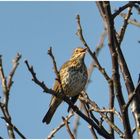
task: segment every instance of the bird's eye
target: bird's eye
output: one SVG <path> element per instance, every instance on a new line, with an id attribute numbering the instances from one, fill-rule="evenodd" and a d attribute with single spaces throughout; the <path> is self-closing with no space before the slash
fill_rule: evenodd
<path id="1" fill-rule="evenodd" d="M 78 49 L 76 49 L 75 51 L 77 54 L 78 50 Z"/>

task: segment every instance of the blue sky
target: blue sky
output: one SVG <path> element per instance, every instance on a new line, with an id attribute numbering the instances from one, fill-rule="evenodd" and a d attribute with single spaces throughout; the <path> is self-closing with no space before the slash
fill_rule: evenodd
<path id="1" fill-rule="evenodd" d="M 22 53 L 22 58 L 14 78 L 14 83 L 10 95 L 10 100 L 9 109 L 14 123 L 24 134 L 28 138 L 46 138 L 50 131 L 57 126 L 62 121 L 61 117 L 67 115 L 67 104 L 63 103 L 58 109 L 50 125 L 47 126 L 41 122 L 44 115 L 48 109 L 49 102 L 51 95 L 42 93 L 42 90 L 31 81 L 31 76 L 26 67 L 23 61 L 26 59 L 33 65 L 39 79 L 45 81 L 49 88 L 53 87 L 55 76 L 52 68 L 53 66 L 50 58 L 47 54 L 48 49 L 51 45 L 59 68 L 66 61 L 70 58 L 73 49 L 78 46 L 82 46 L 82 45 L 79 39 L 75 34 L 77 30 L 76 15 L 80 14 L 81 18 L 81 22 L 83 29 L 83 33 L 87 42 L 93 51 L 100 40 L 100 36 L 103 31 L 103 23 L 97 8 L 95 2 L 0 2 L 0 52 L 3 56 L 3 61 L 6 74 L 8 74 L 11 68 L 11 61 L 15 56 L 17 52 Z M 126 35 L 122 44 L 122 48 L 135 85 L 136 85 L 138 77 L 140 65 L 139 58 L 140 46 L 137 42 L 140 38 L 139 28 L 129 25 Z M 87 90 L 90 97 L 99 104 L 100 107 L 108 107 L 108 85 L 98 70 L 94 70 L 92 77 L 92 81 Z M 111 62 L 107 42 L 105 40 L 105 46 L 99 54 L 99 61 L 111 77 Z M 81 120 L 78 138 L 92 138 L 87 123 Z M 0 120 L 0 136 L 8 139 L 4 121 Z M 69 138 L 65 127 L 57 133 L 55 138 Z M 126 2 L 111 2 L 114 9 Z M 89 66 L 91 62 L 91 58 L 88 53 L 85 60 L 86 65 Z M 117 18 L 116 23 L 117 29 L 119 29 L 122 22 L 122 18 Z M 140 22 L 140 17 L 136 16 L 136 12 L 134 9 L 134 17 Z M 123 91 L 126 95 L 126 90 L 123 82 Z M 70 126 L 73 129 L 73 120 Z M 2 93 L 1 87 L 0 89 L 0 93 Z M 133 119 L 131 123 L 133 126 Z"/>

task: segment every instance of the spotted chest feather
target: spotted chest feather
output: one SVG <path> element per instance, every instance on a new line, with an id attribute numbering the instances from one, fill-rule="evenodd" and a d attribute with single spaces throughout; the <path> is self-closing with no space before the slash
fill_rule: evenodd
<path id="1" fill-rule="evenodd" d="M 87 80 L 87 70 L 85 64 L 82 65 L 78 67 L 76 66 L 62 68 L 64 69 L 60 71 L 60 74 L 62 86 L 65 94 L 71 97 L 74 96 L 78 95 L 83 89 L 85 87 Z"/>

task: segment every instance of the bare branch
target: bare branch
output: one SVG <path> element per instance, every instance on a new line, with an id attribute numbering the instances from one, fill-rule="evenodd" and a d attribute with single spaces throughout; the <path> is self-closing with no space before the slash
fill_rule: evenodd
<path id="1" fill-rule="evenodd" d="M 77 133 L 80 122 L 80 116 L 76 114 L 75 117 L 74 125 L 73 132 L 75 137 L 77 138 Z M 83 105 L 80 101 L 79 109 L 82 110 L 83 109 Z"/>
<path id="2" fill-rule="evenodd" d="M 9 75 L 8 82 L 7 81 L 5 76 L 4 73 L 2 62 L 2 58 L 0 55 L 0 76 L 2 83 L 3 95 L 3 99 L 1 103 L 0 101 L 0 107 L 4 116 L 5 117 L 3 117 L 6 123 L 8 134 L 10 139 L 11 138 L 15 138 L 14 129 L 19 135 L 20 136 L 22 137 L 20 138 L 25 138 L 22 133 L 18 130 L 16 126 L 13 125 L 10 113 L 9 112 L 8 106 L 9 100 L 9 95 L 11 87 L 13 82 L 12 80 L 16 70 L 19 63 L 19 61 L 21 57 L 21 55 L 17 53 L 17 54 L 14 60 L 13 61 L 13 67 Z"/>
<path id="3" fill-rule="evenodd" d="M 54 71 L 57 77 L 57 81 L 58 79 L 60 83 L 60 77 L 59 72 L 57 68 L 56 62 L 52 52 L 52 48 L 51 46 L 48 50 L 48 55 L 52 58 L 54 69 Z"/>
<path id="4" fill-rule="evenodd" d="M 48 139 L 52 139 L 54 136 L 61 128 L 65 126 L 65 123 L 63 121 L 59 126 L 51 131 L 47 138 Z M 73 113 L 69 114 L 66 118 L 65 116 L 65 120 L 69 121 L 69 120 L 73 115 Z"/>
<path id="5" fill-rule="evenodd" d="M 125 5 L 121 7 L 117 10 L 115 12 L 112 16 L 114 18 L 117 16 L 123 11 L 129 7 L 131 7 L 135 5 L 135 2 L 130 2 L 132 1 L 129 2 Z"/>
<path id="6" fill-rule="evenodd" d="M 96 47 L 95 53 L 97 57 L 99 53 L 100 52 L 104 45 L 104 41 L 106 36 L 106 29 L 104 29 L 103 33 L 101 35 L 99 43 Z M 93 59 L 88 69 L 88 81 L 86 85 L 86 89 L 88 85 L 90 83 L 90 79 L 93 71 L 96 66 L 96 63 Z"/>
<path id="7" fill-rule="evenodd" d="M 119 134 L 121 138 L 125 138 L 124 137 L 123 131 L 122 133 L 121 130 L 114 124 L 113 124 L 105 114 L 101 112 L 99 112 L 101 116 L 102 116 L 105 121 L 107 121 L 108 124 Z M 97 104 L 93 101 L 92 101 L 89 99 L 85 98 L 81 96 L 80 95 L 79 99 L 84 102 L 90 104 L 93 108 L 94 106 L 94 110 L 96 107 L 96 110 L 100 110 L 100 109 Z"/>
<path id="8" fill-rule="evenodd" d="M 128 22 L 129 19 L 132 14 L 131 12 L 132 10 L 132 5 L 130 8 L 129 6 L 128 13 L 124 18 L 124 22 L 123 26 L 122 26 L 120 31 L 119 34 L 119 41 L 118 41 L 120 45 L 122 41 L 123 40 L 126 28 L 127 28 Z"/>
<path id="9" fill-rule="evenodd" d="M 129 99 L 124 109 L 125 110 L 127 110 L 129 106 L 132 102 L 133 100 L 136 96 L 136 95 L 139 96 L 140 94 L 140 80 L 137 86 L 134 91 L 134 93 L 130 95 Z"/>
<path id="10" fill-rule="evenodd" d="M 76 17 L 78 26 L 77 34 L 82 42 L 84 46 L 88 48 L 89 53 L 93 59 L 94 61 L 94 63 L 92 63 L 91 65 L 91 69 L 93 65 L 95 63 L 95 64 L 98 69 L 102 74 L 107 81 L 109 85 L 110 93 L 110 108 L 113 108 L 114 106 L 114 91 L 113 82 L 111 78 L 109 77 L 104 68 L 103 69 L 99 62 L 96 56 L 96 52 L 95 54 L 96 50 L 93 54 L 92 51 L 91 52 L 90 48 L 87 44 L 83 36 L 82 31 L 83 33 L 80 21 L 80 17 L 81 16 L 77 15 L 77 19 Z M 105 27 L 105 32 L 102 36 L 102 40 L 100 42 L 101 45 L 103 45 L 104 38 L 106 34 L 106 29 Z M 110 118 L 112 122 L 113 124 L 114 122 L 114 117 L 113 115 L 115 114 L 111 113 L 110 114 Z M 112 136 L 113 137 L 114 137 L 114 133 L 112 128 L 110 128 Z M 91 70 L 93 70 L 92 68 Z M 104 14 L 104 11 L 103 12 Z"/>
<path id="11" fill-rule="evenodd" d="M 16 126 L 10 122 L 9 123 L 9 119 L 8 121 L 5 117 L 0 117 L 7 122 L 12 126 L 14 130 L 22 139 L 26 139 L 26 138 Z M 0 105 L 1 107 L 1 102 Z"/>
<path id="12" fill-rule="evenodd" d="M 140 13 L 140 6 L 137 4 L 135 4 L 134 7 L 138 12 L 139 15 Z"/>
<path id="13" fill-rule="evenodd" d="M 131 131 L 130 123 L 129 121 L 128 112 L 123 112 L 123 106 L 125 105 L 125 101 L 123 96 L 121 87 L 120 78 L 118 63 L 118 58 L 117 54 L 118 55 L 116 51 L 116 45 L 114 40 L 116 36 L 115 37 L 116 33 L 115 35 L 114 21 L 112 17 L 111 9 L 110 4 L 109 2 L 97 2 L 99 6 L 97 7 L 104 7 L 104 12 L 105 10 L 104 14 L 106 15 L 102 15 L 104 22 L 106 23 L 108 35 L 108 44 L 111 56 L 112 62 L 112 77 L 115 90 L 117 99 L 119 104 L 122 115 L 124 130 L 125 128 L 125 138 L 132 138 Z"/>
<path id="14" fill-rule="evenodd" d="M 6 83 L 7 83 L 6 79 L 3 68 L 2 59 L 2 55 L 0 55 L 0 76 L 2 83 L 2 87 L 4 95 L 6 95 L 7 90 L 7 86 Z"/>
<path id="15" fill-rule="evenodd" d="M 51 58 L 53 62 L 54 70 L 55 73 L 57 78 L 56 79 L 59 83 L 60 85 L 61 93 L 64 94 L 63 88 L 61 82 L 59 71 L 58 71 L 56 63 L 54 56 L 52 52 L 52 48 L 51 46 L 48 50 L 48 54 Z"/>
<path id="16" fill-rule="evenodd" d="M 95 54 L 98 55 L 101 50 L 102 49 L 104 45 L 104 41 L 106 36 L 106 29 L 104 29 L 103 33 L 101 35 L 98 45 L 96 47 Z M 88 81 L 86 85 L 85 90 L 86 92 L 86 88 L 87 89 L 90 82 L 90 79 L 93 71 L 96 66 L 95 62 L 93 59 L 88 69 Z M 73 130 L 76 137 L 77 131 L 79 124 L 80 117 L 78 115 L 75 120 L 74 126 L 74 130 Z M 92 134 L 94 139 L 97 139 L 97 136 L 95 132 L 93 127 L 89 125 L 89 128 Z M 91 114 L 92 117 L 93 115 L 91 111 L 90 110 L 90 114 L 89 116 L 89 112 L 87 112 L 86 107 L 85 105 L 85 111 L 87 115 L 88 113 L 89 118 Z M 80 101 L 80 107 L 82 110 L 83 106 L 83 105 Z M 95 120 L 95 116 L 93 119 Z M 87 106 L 88 108 L 88 105 Z"/>
<path id="17" fill-rule="evenodd" d="M 98 139 L 97 135 L 93 127 L 94 126 L 88 125 L 89 128 L 94 139 Z M 84 108 L 86 115 L 90 118 L 91 118 L 90 114 L 90 110 L 89 112 L 88 109 L 87 104 L 84 104 Z M 82 101 L 82 103 L 83 103 L 83 102 Z"/>
<path id="18" fill-rule="evenodd" d="M 103 75 L 108 82 L 110 79 L 104 68 L 102 68 L 96 56 L 96 54 L 94 51 L 93 54 L 90 48 L 86 42 L 83 36 L 83 35 L 82 31 L 83 33 L 80 21 L 80 15 L 76 15 L 78 16 L 76 17 L 78 26 L 77 29 L 77 33 L 76 33 L 78 37 L 79 35 L 79 38 L 83 44 L 88 50 L 89 53 L 95 62 L 96 66 Z"/>
<path id="19" fill-rule="evenodd" d="M 136 131 L 136 127 L 132 129 L 132 134 L 133 136 Z"/>
<path id="20" fill-rule="evenodd" d="M 112 78 L 108 84 L 109 84 L 109 107 L 110 109 L 114 109 L 115 95 L 114 90 L 113 81 Z M 110 120 L 113 124 L 114 122 L 114 113 L 110 113 Z M 110 126 L 110 132 L 114 139 L 114 131 Z"/>
<path id="21" fill-rule="evenodd" d="M 122 75 L 123 75 L 123 78 L 125 82 L 126 87 L 128 94 L 128 96 L 131 96 L 131 93 L 132 95 L 135 89 L 135 87 L 130 73 L 126 62 L 121 49 L 120 44 L 117 39 L 115 35 L 114 36 L 114 40 L 116 48 L 116 51 L 118 56 L 118 60 Z M 140 105 L 139 107 L 140 98 L 139 96 L 135 96 L 137 97 L 134 97 L 133 103 L 131 105 L 131 110 L 134 116 L 135 121 L 137 129 L 139 139 L 140 137 Z M 126 111 L 126 109 L 124 110 L 125 106 L 124 104 L 124 108 L 121 110 L 125 111 Z"/>
<path id="22" fill-rule="evenodd" d="M 140 27 L 140 22 L 139 22 L 135 19 L 128 19 L 128 23 L 138 27 Z M 125 18 L 127 15 L 128 14 L 122 13 L 119 15 L 124 18 L 125 20 Z"/>
<path id="23" fill-rule="evenodd" d="M 69 134 L 71 138 L 71 139 L 75 139 L 75 138 L 70 129 L 68 122 L 68 120 L 63 117 L 62 118 L 64 123 Z"/>
<path id="24" fill-rule="evenodd" d="M 13 82 L 12 80 L 16 70 L 19 64 L 19 60 L 21 59 L 21 56 L 18 52 L 16 56 L 14 60 L 13 58 L 13 67 L 9 75 L 8 79 L 8 83 L 7 86 L 9 92 L 11 87 L 12 86 Z"/>
<path id="25" fill-rule="evenodd" d="M 21 134 L 21 132 L 17 127 L 13 125 L 13 128 L 18 135 L 23 139 L 27 139 L 26 138 L 23 134 L 22 132 Z"/>

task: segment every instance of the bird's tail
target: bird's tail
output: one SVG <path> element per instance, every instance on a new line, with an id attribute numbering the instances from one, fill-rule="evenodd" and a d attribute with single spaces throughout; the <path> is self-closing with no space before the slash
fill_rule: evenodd
<path id="1" fill-rule="evenodd" d="M 60 104 L 62 102 L 59 98 L 53 97 L 55 99 L 53 99 L 49 109 L 45 116 L 44 117 L 42 121 L 44 123 L 49 124 L 57 108 Z"/>

